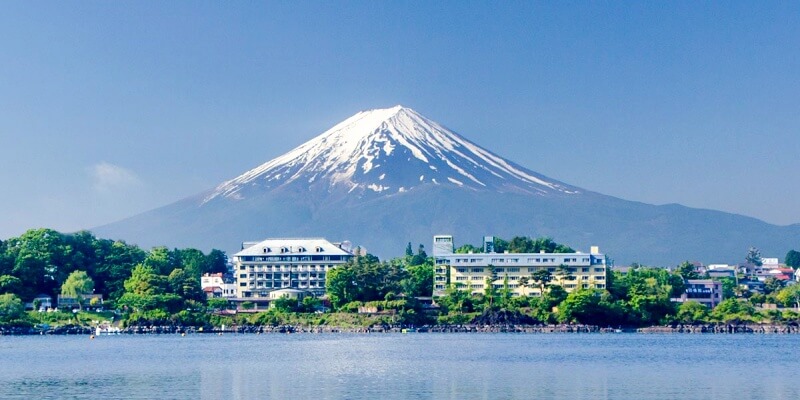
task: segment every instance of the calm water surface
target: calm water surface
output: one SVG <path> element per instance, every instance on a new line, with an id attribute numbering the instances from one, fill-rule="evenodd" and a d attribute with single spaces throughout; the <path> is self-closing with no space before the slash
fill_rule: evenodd
<path id="1" fill-rule="evenodd" d="M 544 334 L 424 334 L 340 334 L 147 336 L 77 337 L 0 337 L 0 399 L 196 399 L 317 399 L 785 399 L 800 400 L 800 389 L 795 376 L 800 365 L 800 336 L 734 335 Z"/>

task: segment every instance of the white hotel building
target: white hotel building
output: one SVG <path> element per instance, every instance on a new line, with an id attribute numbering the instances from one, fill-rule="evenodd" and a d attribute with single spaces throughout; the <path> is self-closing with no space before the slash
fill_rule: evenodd
<path id="1" fill-rule="evenodd" d="M 433 256 L 435 260 L 434 288 L 433 296 L 443 296 L 448 286 L 453 285 L 457 288 L 475 293 L 483 293 L 485 289 L 486 279 L 494 273 L 495 279 L 492 283 L 495 288 L 499 289 L 503 287 L 507 279 L 508 285 L 514 295 L 541 295 L 539 285 L 529 278 L 537 270 L 545 269 L 553 275 L 550 284 L 559 284 L 568 292 L 583 288 L 606 288 L 606 255 L 599 253 L 599 247 L 592 247 L 590 253 L 494 253 L 493 248 L 493 236 L 484 237 L 484 252 L 463 254 L 454 252 L 453 236 L 447 235 L 438 235 L 433 237 Z M 520 284 L 520 278 L 528 278 L 530 283 L 526 287 Z"/>
<path id="2" fill-rule="evenodd" d="M 241 251 L 233 255 L 234 271 L 239 299 L 269 299 L 270 292 L 288 288 L 306 291 L 318 296 L 325 294 L 326 275 L 329 270 L 345 263 L 353 257 L 348 243 L 333 243 L 321 238 L 278 238 L 255 242 L 244 242 Z"/>

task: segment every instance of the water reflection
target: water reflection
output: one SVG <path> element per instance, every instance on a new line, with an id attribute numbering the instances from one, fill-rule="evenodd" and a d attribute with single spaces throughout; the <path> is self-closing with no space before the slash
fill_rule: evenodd
<path id="1" fill-rule="evenodd" d="M 339 335 L 294 334 L 290 335 L 162 336 L 130 336 L 102 337 L 91 341 L 84 337 L 0 337 L 0 398 L 99 398 L 250 399 L 254 398 L 387 399 L 495 399 L 499 398 L 574 399 L 668 399 L 677 398 L 708 399 L 798 399 L 800 392 L 787 376 L 776 372 L 790 373 L 796 365 L 800 336 L 721 335 L 717 336 L 643 335 L 556 335 L 476 334 Z"/>

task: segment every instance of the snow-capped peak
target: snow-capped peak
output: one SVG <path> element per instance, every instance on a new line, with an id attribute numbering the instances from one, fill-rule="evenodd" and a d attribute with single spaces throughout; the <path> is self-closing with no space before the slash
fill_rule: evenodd
<path id="1" fill-rule="evenodd" d="M 412 109 L 398 105 L 390 108 L 361 111 L 300 146 L 237 177 L 220 185 L 206 198 L 206 202 L 217 197 L 244 198 L 249 191 L 259 188 L 268 190 L 289 185 L 302 185 L 330 190 L 342 188 L 351 193 L 395 193 L 407 191 L 419 185 L 448 185 L 473 189 L 544 194 L 555 192 L 570 194 L 578 193 L 577 189 L 549 179 L 525 169 L 482 148 L 437 123 L 422 116 Z"/>

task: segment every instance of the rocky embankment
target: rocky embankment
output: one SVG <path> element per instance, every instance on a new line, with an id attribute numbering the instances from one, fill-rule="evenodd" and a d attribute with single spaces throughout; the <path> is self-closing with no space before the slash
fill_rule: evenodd
<path id="1" fill-rule="evenodd" d="M 656 326 L 638 329 L 637 332 L 644 333 L 702 333 L 725 334 L 747 333 L 752 334 L 796 334 L 800 333 L 800 325 L 794 324 L 779 325 L 773 324 L 712 324 L 680 325 L 672 326 Z"/>
<path id="2" fill-rule="evenodd" d="M 800 334 L 800 324 L 709 324 L 658 326 L 635 329 L 602 327 L 587 325 L 537 325 L 515 324 L 462 324 L 460 325 L 428 325 L 416 327 L 401 325 L 376 325 L 364 327 L 307 326 L 297 325 L 233 326 L 223 329 L 215 327 L 153 326 L 133 326 L 122 329 L 114 333 L 125 334 L 219 334 L 225 333 L 248 334 L 325 333 L 404 333 L 409 332 L 432 333 L 619 333 L 623 332 L 658 333 L 755 334 Z M 74 325 L 67 325 L 44 329 L 40 327 L 0 327 L 0 335 L 91 335 L 95 333 L 94 328 Z"/>
<path id="3" fill-rule="evenodd" d="M 409 332 L 434 333 L 599 333 L 618 332 L 622 330 L 586 325 L 518 325 L 508 324 L 488 325 L 464 324 L 462 325 L 430 325 L 415 327 L 400 325 L 375 325 L 368 327 L 304 326 L 298 325 L 256 326 L 244 326 L 228 327 L 224 330 L 217 328 L 174 327 L 169 326 L 130 327 L 124 329 L 119 333 L 134 334 L 198 333 L 231 333 L 254 334 L 285 333 L 405 333 Z"/>
<path id="4" fill-rule="evenodd" d="M 94 333 L 94 329 L 89 327 L 74 325 L 64 325 L 62 326 L 49 328 L 33 327 L 0 327 L 0 336 L 5 335 L 88 335 Z"/>

